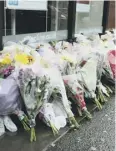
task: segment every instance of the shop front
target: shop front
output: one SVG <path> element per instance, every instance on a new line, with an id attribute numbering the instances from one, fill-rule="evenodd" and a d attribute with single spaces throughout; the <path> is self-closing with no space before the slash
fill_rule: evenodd
<path id="1" fill-rule="evenodd" d="M 108 15 L 110 19 L 111 18 L 113 23 L 113 15 L 110 15 L 111 13 L 106 15 L 106 11 L 107 11 L 109 6 L 115 6 L 108 3 L 110 2 L 104 1 L 78 1 L 80 0 L 74 1 L 46 1 L 48 0 L 40 1 L 33 1 L 35 2 L 29 1 L 21 2 L 17 0 L 9 0 L 5 2 L 1 1 L 0 4 L 0 19 L 1 17 L 0 26 L 0 35 L 1 43 L 3 40 L 3 44 L 8 41 L 11 40 L 19 41 L 23 39 L 24 37 L 29 36 L 33 36 L 38 38 L 38 40 L 49 41 L 55 40 L 72 39 L 79 33 L 102 33 L 107 23 L 107 29 L 111 25 L 113 28 L 114 24 L 105 20 Z"/>
<path id="2" fill-rule="evenodd" d="M 14 39 L 18 41 L 22 39 L 28 35 L 30 36 L 34 36 L 38 38 L 38 40 L 40 39 L 44 41 L 47 40 L 55 40 L 66 39 L 67 37 L 67 30 L 68 10 L 68 1 L 47 1 L 43 0 L 45 1 L 36 1 L 35 0 L 35 4 L 31 5 L 29 1 L 24 5 L 19 3 L 21 5 L 19 6 L 13 5 L 11 8 L 10 5 L 6 5 L 5 3 L 6 7 L 4 9 L 4 17 L 5 15 L 4 24 L 4 30 L 3 41 L 14 40 Z M 34 9 L 33 5 L 40 6 L 35 8 Z M 29 5 L 29 8 L 27 8 L 27 5 Z M 34 2 L 30 2 L 32 3 L 34 3 Z"/>

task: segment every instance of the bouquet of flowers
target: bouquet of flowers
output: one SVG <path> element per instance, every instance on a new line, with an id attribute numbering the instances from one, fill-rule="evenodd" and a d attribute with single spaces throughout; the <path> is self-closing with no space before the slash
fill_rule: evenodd
<path id="1" fill-rule="evenodd" d="M 69 101 L 67 97 L 65 87 L 63 82 L 62 77 L 59 71 L 57 70 L 59 69 L 53 68 L 48 68 L 47 70 L 46 68 L 46 73 L 47 75 L 50 79 L 50 84 L 49 91 L 51 92 L 48 92 L 52 95 L 50 95 L 53 99 L 54 100 L 60 100 L 60 104 L 64 110 L 64 111 L 66 114 L 68 118 L 68 119 L 72 126 L 74 126 L 78 128 L 79 125 L 78 124 L 75 119 L 70 107 Z M 54 76 L 53 74 L 54 72 Z M 54 104 L 54 101 L 53 102 Z"/>
<path id="2" fill-rule="evenodd" d="M 1 54 L 0 59 L 0 77 L 2 78 L 6 78 L 11 74 L 15 67 L 14 66 L 12 60 L 9 55 L 10 54 Z"/>
<path id="3" fill-rule="evenodd" d="M 85 94 L 85 97 L 89 98 L 93 98 L 94 101 L 98 108 L 100 109 L 102 108 L 100 103 L 97 99 L 95 93 L 97 82 L 97 62 L 96 57 L 92 57 L 92 55 L 86 62 L 83 66 L 83 67 L 79 69 L 81 70 L 77 72 L 78 79 L 80 83 L 84 89 L 85 91 L 84 90 Z M 92 74 L 89 73 L 93 72 L 92 73 Z"/>
<path id="4" fill-rule="evenodd" d="M 95 55 L 96 55 L 98 59 L 97 68 L 97 85 L 96 90 L 97 98 L 100 102 L 104 102 L 108 100 L 107 99 L 106 97 L 109 97 L 109 94 L 106 88 L 102 85 L 101 80 L 101 79 L 103 73 L 104 61 L 104 55 L 97 52 Z"/>
<path id="5" fill-rule="evenodd" d="M 47 86 L 48 82 L 49 84 L 49 78 L 48 80 L 46 76 L 40 77 L 36 76 L 34 72 L 33 72 L 31 68 L 28 68 L 24 70 L 20 70 L 19 73 L 18 80 L 18 84 L 21 92 L 22 98 L 23 96 L 24 104 L 25 104 L 28 116 L 26 117 L 28 117 L 28 121 L 27 121 L 31 129 L 31 136 L 30 141 L 33 142 L 31 141 L 36 141 L 35 129 L 34 128 L 36 124 L 35 120 L 36 116 L 39 112 L 41 107 L 44 102 L 44 99 L 46 99 L 45 94 L 46 96 L 47 90 L 46 92 Z"/>
<path id="6" fill-rule="evenodd" d="M 114 62 L 115 58 L 114 60 L 115 57 L 110 53 L 112 51 L 106 51 L 106 53 L 104 53 L 104 59 L 105 57 L 103 64 L 103 69 L 101 79 L 102 84 L 106 87 L 107 91 L 109 94 L 114 92 L 115 90 L 114 91 L 115 83 L 115 78 L 114 77 L 116 76 L 114 76 L 115 71 L 113 69 L 114 72 L 112 72 L 112 64 L 114 68 L 115 64 Z"/>
<path id="7" fill-rule="evenodd" d="M 26 116 L 22 110 L 21 111 L 22 107 L 22 101 L 18 86 L 15 80 L 12 76 L 11 74 L 11 76 L 5 79 L 2 79 L 0 82 L 0 115 L 5 116 L 11 114 L 15 114 L 17 115 L 19 119 L 22 123 L 25 129 L 27 130 L 29 129 L 25 122 L 26 118 Z"/>
<path id="8" fill-rule="evenodd" d="M 97 95 L 95 101 L 96 99 L 97 103 L 98 103 L 97 99 L 98 100 L 102 102 L 103 102 L 107 101 L 106 96 L 109 97 L 108 90 L 109 90 L 109 86 L 108 89 L 104 87 L 101 83 L 101 80 L 106 71 L 109 71 L 107 72 L 111 73 L 110 71 L 109 64 L 107 58 L 108 49 L 106 49 L 104 44 L 102 40 L 100 39 L 99 35 L 93 35 L 89 37 L 91 44 L 92 48 L 92 52 L 93 56 L 95 56 L 97 60 L 97 82 L 96 93 Z M 99 103 L 99 107 L 101 108 L 102 107 Z M 105 68 L 105 72 L 104 70 Z M 109 75 L 111 75 L 110 73 Z"/>
<path id="9" fill-rule="evenodd" d="M 0 77 L 2 78 L 6 78 L 10 75 L 11 75 L 15 68 L 13 65 L 7 65 L 5 66 L 0 68 Z"/>
<path id="10" fill-rule="evenodd" d="M 86 104 L 84 98 L 84 93 L 83 89 L 79 83 L 78 84 L 77 75 L 75 74 L 71 75 L 66 75 L 62 77 L 64 81 L 67 91 L 68 98 L 69 96 L 75 103 L 76 105 L 77 103 L 77 108 L 79 112 L 79 115 L 82 116 L 82 111 L 86 116 L 87 118 L 91 119 L 92 117 L 88 110 L 87 109 Z"/>
<path id="11" fill-rule="evenodd" d="M 116 62 L 115 64 L 116 58 L 116 50 L 111 50 L 108 54 L 108 58 L 110 65 L 113 75 L 113 78 L 116 79 Z"/>
<path id="12" fill-rule="evenodd" d="M 50 99 L 48 103 L 44 103 L 41 108 L 39 114 L 40 119 L 42 119 L 47 125 L 51 127 L 54 135 L 58 134 L 59 129 L 65 127 L 66 125 L 66 121 L 67 115 L 63 107 L 62 103 L 60 99 L 59 100 L 57 99 L 54 100 L 50 98 Z"/>
<path id="13" fill-rule="evenodd" d="M 48 101 L 51 101 L 50 97 L 51 95 L 54 99 L 55 100 L 60 100 L 60 105 L 63 106 L 64 111 L 65 111 L 70 122 L 71 123 L 77 127 L 78 127 L 78 125 L 70 108 L 69 102 L 66 95 L 66 91 L 64 85 L 61 75 L 58 69 L 59 69 L 54 63 L 52 64 L 50 60 L 50 62 L 48 62 L 48 58 L 51 57 L 54 59 L 53 54 L 52 52 L 50 57 L 50 55 L 46 55 L 47 51 L 52 51 L 48 49 L 46 51 L 43 48 L 43 53 L 42 53 L 40 58 L 42 58 L 43 61 L 41 63 L 41 59 L 40 59 L 40 63 L 42 67 L 44 70 L 44 74 L 50 79 L 49 86 L 49 91 L 48 89 L 49 94 Z M 47 109 L 45 104 L 48 102 L 45 102 L 43 107 L 42 108 L 42 114 L 44 109 L 45 111 L 45 113 Z M 47 120 L 51 118 L 49 118 L 45 116 L 44 117 L 45 121 L 49 121 Z M 37 75 L 40 75 L 40 73 L 37 73 L 37 69 L 36 71 Z M 52 127 L 52 129 L 54 133 L 53 127 L 52 125 L 51 129 Z M 53 100 L 52 105 L 54 102 Z M 47 66 L 45 65 L 46 63 L 47 65 Z M 42 57 L 45 56 L 44 58 Z M 55 123 L 54 125 L 55 128 Z M 53 63 L 53 59 L 52 61 Z M 53 74 L 54 72 L 54 76 Z M 50 120 L 49 122 L 51 122 Z M 53 122 L 52 124 L 53 125 Z"/>

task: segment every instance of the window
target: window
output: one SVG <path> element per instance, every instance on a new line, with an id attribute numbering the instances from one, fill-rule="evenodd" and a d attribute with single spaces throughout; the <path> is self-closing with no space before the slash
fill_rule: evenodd
<path id="1" fill-rule="evenodd" d="M 80 32 L 86 33 L 93 32 L 101 33 L 102 31 L 102 23 L 103 11 L 103 7 L 104 1 L 79 1 L 77 0 L 76 9 L 76 17 L 75 30 L 75 34 L 79 33 Z"/>
<path id="2" fill-rule="evenodd" d="M 34 35 L 35 34 L 40 33 L 44 35 L 50 32 L 51 32 L 51 39 L 53 36 L 52 37 L 53 33 L 55 35 L 56 33 L 56 38 L 54 37 L 55 39 L 66 39 L 67 37 L 67 28 L 68 10 L 68 1 L 48 1 L 47 4 L 47 11 L 45 10 L 19 10 L 5 9 L 5 18 L 4 25 L 5 28 L 4 33 L 4 39 L 8 40 L 8 39 L 13 39 L 18 37 L 19 40 L 28 34 L 30 35 Z M 14 37 L 12 36 L 12 38 L 9 36 L 13 35 L 17 35 Z"/>

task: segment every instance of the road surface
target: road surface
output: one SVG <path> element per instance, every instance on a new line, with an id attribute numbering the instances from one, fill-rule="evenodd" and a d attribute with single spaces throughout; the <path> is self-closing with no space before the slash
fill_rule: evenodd
<path id="1" fill-rule="evenodd" d="M 115 98 L 113 96 L 110 101 L 106 102 L 108 103 L 104 105 L 102 111 L 95 111 L 93 114 L 93 119 L 90 121 L 85 121 L 81 123 L 80 129 L 66 134 L 61 140 L 56 143 L 54 147 L 49 148 L 47 151 L 115 151 L 115 100 L 114 102 Z"/>

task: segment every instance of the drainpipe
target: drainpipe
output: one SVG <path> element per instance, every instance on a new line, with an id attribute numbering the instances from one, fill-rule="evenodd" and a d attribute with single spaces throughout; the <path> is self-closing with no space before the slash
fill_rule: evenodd
<path id="1" fill-rule="evenodd" d="M 105 33 L 107 26 L 108 21 L 109 7 L 110 1 L 104 1 L 103 15 L 102 25 L 103 27 L 103 35 Z"/>
<path id="2" fill-rule="evenodd" d="M 2 43 L 3 32 L 4 18 L 4 1 L 0 1 L 0 50 L 4 49 L 3 48 L 3 41 Z"/>
<path id="3" fill-rule="evenodd" d="M 68 12 L 68 40 L 69 42 L 73 42 L 75 39 L 75 35 L 74 37 L 75 33 L 75 26 L 76 12 L 76 0 L 74 1 L 69 1 Z"/>

